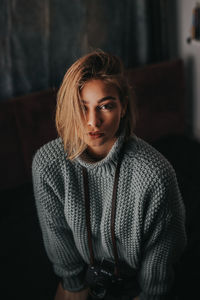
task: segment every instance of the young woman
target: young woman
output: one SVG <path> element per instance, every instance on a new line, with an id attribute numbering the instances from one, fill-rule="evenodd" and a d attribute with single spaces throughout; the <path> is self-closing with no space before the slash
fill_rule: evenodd
<path id="1" fill-rule="evenodd" d="M 179 258 L 186 244 L 185 223 L 185 212 L 175 173 L 169 162 L 155 149 L 134 134 L 134 129 L 136 118 L 134 97 L 125 78 L 123 66 L 119 58 L 102 51 L 94 51 L 76 61 L 68 70 L 59 89 L 56 116 L 56 123 L 59 137 L 38 150 L 33 160 L 33 179 L 36 204 L 46 251 L 56 274 L 61 278 L 55 298 L 56 300 L 115 299 L 124 299 L 155 300 L 173 299 L 172 290 L 174 279 L 174 264 Z"/>

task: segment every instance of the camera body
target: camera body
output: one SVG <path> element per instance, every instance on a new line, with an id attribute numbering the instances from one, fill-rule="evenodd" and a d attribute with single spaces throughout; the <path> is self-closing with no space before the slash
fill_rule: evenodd
<path id="1" fill-rule="evenodd" d="M 118 296 L 123 292 L 123 279 L 119 277 L 118 277 L 114 274 L 115 264 L 112 262 L 108 260 L 103 259 L 100 263 L 97 262 L 93 265 L 89 265 L 86 275 L 86 281 L 90 288 L 90 292 L 93 297 L 94 298 L 99 299 L 103 299 L 107 293 Z"/>

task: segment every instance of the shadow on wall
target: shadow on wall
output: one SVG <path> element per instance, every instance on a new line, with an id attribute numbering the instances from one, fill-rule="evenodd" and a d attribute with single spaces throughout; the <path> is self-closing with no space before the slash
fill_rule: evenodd
<path id="1" fill-rule="evenodd" d="M 178 38 L 178 30 L 177 26 L 178 20 L 178 13 L 177 0 L 172 0 L 174 1 L 166 1 L 168 2 L 167 11 L 167 18 L 169 21 L 167 22 L 168 30 L 168 40 L 170 57 L 173 58 L 179 57 Z"/>
<path id="2" fill-rule="evenodd" d="M 186 133 L 190 136 L 193 136 L 194 130 L 194 57 L 189 55 L 185 61 L 185 67 L 186 87 L 186 100 L 187 98 L 186 105 L 186 127 L 188 132 Z"/>

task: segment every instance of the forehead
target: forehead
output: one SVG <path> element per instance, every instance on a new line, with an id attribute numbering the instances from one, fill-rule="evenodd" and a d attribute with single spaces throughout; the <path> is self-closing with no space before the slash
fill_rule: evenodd
<path id="1" fill-rule="evenodd" d="M 102 80 L 96 79 L 91 80 L 87 81 L 81 90 L 80 92 L 81 98 L 84 100 L 88 100 L 83 98 L 87 97 L 94 97 L 99 95 L 110 96 L 108 95 L 118 97 L 118 91 L 116 87 L 111 83 L 105 82 Z"/>

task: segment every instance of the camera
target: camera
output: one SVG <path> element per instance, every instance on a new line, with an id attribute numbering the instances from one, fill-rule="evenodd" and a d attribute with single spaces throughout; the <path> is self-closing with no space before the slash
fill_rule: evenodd
<path id="1" fill-rule="evenodd" d="M 123 291 L 123 280 L 121 277 L 117 277 L 114 273 L 115 265 L 113 262 L 104 259 L 99 263 L 97 262 L 93 265 L 89 265 L 88 269 L 86 273 L 86 281 L 87 283 L 90 288 L 90 292 L 91 296 L 95 299 L 103 299 L 107 293 L 108 293 L 114 296 L 119 296 Z"/>

